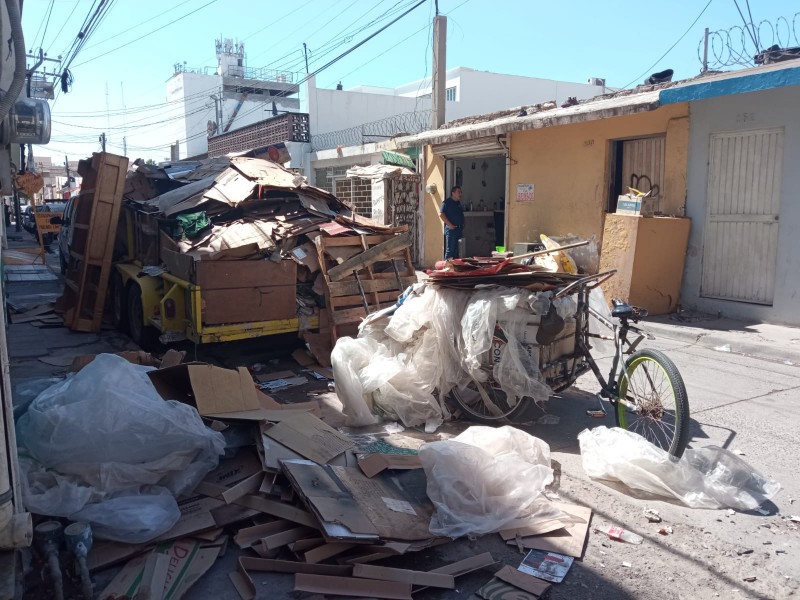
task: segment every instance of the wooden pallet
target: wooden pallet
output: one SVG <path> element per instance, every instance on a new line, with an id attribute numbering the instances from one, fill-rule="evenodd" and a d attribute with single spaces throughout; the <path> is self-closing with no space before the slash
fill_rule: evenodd
<path id="1" fill-rule="evenodd" d="M 394 304 L 401 293 L 410 285 L 417 281 L 410 251 L 412 240 L 412 232 L 406 231 L 399 234 L 384 234 L 374 235 L 319 237 L 315 240 L 326 285 L 326 299 L 332 345 L 341 336 L 355 334 L 358 325 L 368 314 Z M 362 250 L 336 266 L 329 266 L 331 261 L 326 252 L 333 248 Z"/>
<path id="2" fill-rule="evenodd" d="M 64 294 L 59 302 L 65 313 L 65 322 L 69 328 L 77 331 L 96 332 L 101 329 L 105 301 L 112 265 L 114 248 L 128 164 L 128 158 L 107 153 L 95 153 L 91 158 L 80 162 L 79 171 L 83 179 L 82 188 L 74 215 Z"/>

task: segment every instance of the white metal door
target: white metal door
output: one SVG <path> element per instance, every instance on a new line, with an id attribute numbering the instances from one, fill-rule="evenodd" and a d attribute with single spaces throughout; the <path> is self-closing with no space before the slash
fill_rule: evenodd
<path id="1" fill-rule="evenodd" d="M 705 234 L 701 296 L 767 305 L 773 304 L 777 253 L 781 174 L 784 137 L 783 129 L 770 129 L 736 133 L 716 134 L 711 135 L 707 202 L 708 208 Z"/>

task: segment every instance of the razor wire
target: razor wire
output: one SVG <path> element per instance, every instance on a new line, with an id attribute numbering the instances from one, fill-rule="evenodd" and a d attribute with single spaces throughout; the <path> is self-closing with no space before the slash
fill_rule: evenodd
<path id="1" fill-rule="evenodd" d="M 786 49 L 792 47 L 800 46 L 800 11 L 789 18 L 781 16 L 774 21 L 762 20 L 757 27 L 753 24 L 753 31 L 749 32 L 742 26 L 736 26 L 708 33 L 708 53 L 707 68 L 713 70 L 727 67 L 742 66 L 753 66 L 756 62 L 756 56 L 770 49 Z M 698 60 L 703 64 L 705 35 L 698 44 Z M 754 45 L 751 35 L 756 39 L 758 47 Z"/>
<path id="2" fill-rule="evenodd" d="M 357 146 L 407 134 L 417 133 L 430 128 L 431 116 L 431 110 L 422 110 L 390 116 L 386 118 L 346 129 L 319 134 L 311 135 L 311 144 L 314 151 L 350 146 Z"/>

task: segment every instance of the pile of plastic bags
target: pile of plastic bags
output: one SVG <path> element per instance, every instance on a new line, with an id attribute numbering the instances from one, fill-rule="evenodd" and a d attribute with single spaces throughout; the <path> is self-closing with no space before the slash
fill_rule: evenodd
<path id="1" fill-rule="evenodd" d="M 774 496 L 781 488 L 779 483 L 767 479 L 735 454 L 717 446 L 686 450 L 681 459 L 677 459 L 637 434 L 621 428 L 598 427 L 578 435 L 583 467 L 589 477 L 622 484 L 634 492 L 641 492 L 681 503 L 689 507 L 710 509 L 731 508 L 742 510 L 753 510 Z"/>
<path id="2" fill-rule="evenodd" d="M 428 432 L 434 430 L 450 415 L 442 401 L 454 388 L 463 389 L 472 382 L 485 383 L 490 375 L 507 395 L 510 405 L 524 396 L 544 403 L 552 393 L 540 374 L 536 344 L 536 330 L 539 319 L 553 308 L 562 319 L 574 319 L 577 308 L 574 298 L 568 296 L 552 302 L 552 292 L 534 292 L 517 288 L 499 288 L 469 292 L 418 285 L 406 291 L 396 307 L 374 314 L 363 323 L 358 338 L 343 337 L 338 340 L 331 356 L 339 398 L 343 403 L 348 425 L 361 426 L 375 423 L 379 415 L 401 420 L 406 427 L 424 426 Z M 503 345 L 492 345 L 499 331 L 502 336 Z"/>
<path id="3" fill-rule="evenodd" d="M 515 428 L 508 426 L 498 428 L 474 426 L 453 439 L 424 444 L 420 449 L 419 456 L 427 477 L 427 494 L 436 508 L 430 524 L 430 533 L 453 538 L 467 535 L 476 536 L 508 529 L 524 527 L 564 516 L 543 494 L 545 487 L 553 481 L 549 446 L 543 441 Z"/>
<path id="4" fill-rule="evenodd" d="M 118 356 L 103 353 L 75 375 L 45 390 L 34 399 L 17 423 L 20 463 L 24 474 L 24 497 L 27 508 L 35 513 L 90 522 L 97 537 L 132 543 L 146 542 L 167 532 L 181 516 L 174 496 L 191 492 L 205 475 L 216 466 L 225 444 L 222 435 L 206 427 L 194 407 L 161 398 L 146 374 L 152 368 L 135 365 Z"/>

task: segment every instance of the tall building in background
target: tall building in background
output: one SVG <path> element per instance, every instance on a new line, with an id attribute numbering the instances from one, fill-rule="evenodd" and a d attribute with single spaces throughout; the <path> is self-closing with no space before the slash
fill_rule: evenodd
<path id="1" fill-rule="evenodd" d="M 180 117 L 174 127 L 174 140 L 178 143 L 172 154 L 172 160 L 201 156 L 207 153 L 209 136 L 237 129 L 266 119 L 277 114 L 296 112 L 300 109 L 298 74 L 292 72 L 246 66 L 245 43 L 220 38 L 216 42 L 217 67 L 192 68 L 180 63 L 176 64 L 172 76 L 167 83 L 167 99 L 170 104 L 170 114 L 177 112 Z"/>

